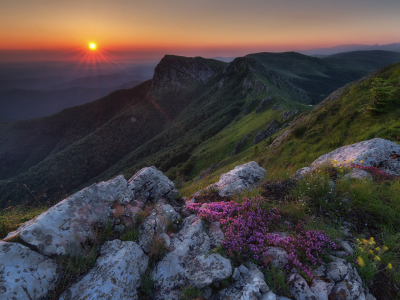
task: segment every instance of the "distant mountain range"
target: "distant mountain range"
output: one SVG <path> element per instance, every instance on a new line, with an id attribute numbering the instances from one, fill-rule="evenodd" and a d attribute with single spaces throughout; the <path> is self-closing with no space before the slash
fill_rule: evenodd
<path id="1" fill-rule="evenodd" d="M 394 44 L 380 45 L 376 44 L 374 45 L 352 44 L 339 45 L 337 46 L 326 48 L 315 48 L 307 50 L 300 50 L 296 52 L 308 55 L 330 55 L 339 53 L 343 52 L 358 51 L 367 51 L 378 50 L 389 51 L 400 52 L 400 43 L 392 43 Z"/>
<path id="2" fill-rule="evenodd" d="M 58 63 L 39 64 L 35 63 L 26 63 L 24 64 L 6 64 L 0 65 L 0 114 L 2 122 L 34 118 L 50 115 L 58 112 L 63 109 L 93 101 L 107 95 L 116 90 L 130 88 L 152 77 L 155 65 L 143 65 L 107 66 L 100 64 L 96 66 L 80 66 L 72 64 L 62 65 Z"/>
<path id="3" fill-rule="evenodd" d="M 192 58 L 169 55 L 165 56 L 155 69 L 153 78 L 130 89 L 118 90 L 93 102 L 65 109 L 54 115 L 0 125 L 0 206 L 4 206 L 9 199 L 17 203 L 29 196 L 29 191 L 45 192 L 50 197 L 61 190 L 70 193 L 90 184 L 122 173 L 129 177 L 142 167 L 154 165 L 172 179 L 190 180 L 198 176 L 200 172 L 221 161 L 235 162 L 250 148 L 254 147 L 254 156 L 260 151 L 254 146 L 270 136 L 271 132 L 281 132 L 298 114 L 310 112 L 313 104 L 318 103 L 338 88 L 376 69 L 400 60 L 400 53 L 380 51 L 341 53 L 322 59 L 293 52 L 281 53 L 258 53 L 236 58 L 230 63 L 198 57 Z M 229 156 L 235 147 L 238 156 Z M 26 184 L 29 190 L 22 187 Z"/>

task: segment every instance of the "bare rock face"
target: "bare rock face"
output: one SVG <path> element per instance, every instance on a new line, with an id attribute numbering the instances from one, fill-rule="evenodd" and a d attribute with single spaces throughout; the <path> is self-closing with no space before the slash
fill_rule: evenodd
<path id="1" fill-rule="evenodd" d="M 169 55 L 165 55 L 155 69 L 151 87 L 150 96 L 155 96 L 166 91 L 178 91 L 194 83 L 204 81 L 224 69 L 225 63 L 211 59 L 207 59 L 200 57 L 194 57 L 194 58 Z"/>
<path id="2" fill-rule="evenodd" d="M 283 112 L 283 117 L 282 122 L 290 118 L 296 114 L 300 112 L 297 110 L 295 111 L 287 111 Z"/>
<path id="3" fill-rule="evenodd" d="M 307 174 L 310 172 L 311 172 L 311 168 L 307 167 L 303 167 L 303 168 L 297 170 L 294 174 L 294 178 L 297 179 L 303 179 L 306 175 Z"/>
<path id="4" fill-rule="evenodd" d="M 274 294 L 270 290 L 268 286 L 265 282 L 264 276 L 262 272 L 258 270 L 257 266 L 249 262 L 249 268 L 242 266 L 239 268 L 240 272 L 240 276 L 238 276 L 234 283 L 219 292 L 220 299 L 241 300 L 271 299 L 274 299 Z"/>
<path id="5" fill-rule="evenodd" d="M 103 183 L 94 184 L 70 196 L 40 215 L 36 218 L 22 226 L 16 231 L 9 234 L 5 239 L 11 238 L 19 234 L 20 238 L 28 244 L 36 248 L 41 253 L 45 255 L 62 255 L 68 253 L 73 255 L 79 253 L 81 249 L 80 243 L 90 239 L 94 236 L 95 232 L 94 224 L 100 222 L 109 217 L 112 213 L 111 207 L 114 202 L 123 203 L 127 203 L 132 199 L 131 193 L 127 187 L 127 182 L 122 175 Z"/>
<path id="6" fill-rule="evenodd" d="M 339 148 L 320 157 L 312 163 L 311 168 L 314 169 L 319 165 L 326 163 L 332 163 L 336 160 L 338 165 L 345 165 L 350 163 L 359 164 L 368 167 L 376 167 L 389 174 L 398 176 L 400 173 L 400 145 L 391 141 L 379 138 L 375 138 L 373 139 L 353 144 Z"/>
<path id="7" fill-rule="evenodd" d="M 183 221 L 183 227 L 171 240 L 171 247 L 173 250 L 166 255 L 161 261 L 157 263 L 151 274 L 155 282 L 155 287 L 158 292 L 154 298 L 158 300 L 180 299 L 180 287 L 191 285 L 202 288 L 212 283 L 220 281 L 230 277 L 232 273 L 232 268 L 229 260 L 224 258 L 218 254 L 204 255 L 209 253 L 210 247 L 210 239 L 204 229 L 204 221 L 195 215 L 191 215 Z"/>
<path id="8" fill-rule="evenodd" d="M 280 129 L 280 124 L 278 121 L 274 120 L 270 122 L 266 129 L 262 131 L 258 131 L 254 139 L 253 144 L 254 145 L 258 143 L 267 137 L 271 135 Z"/>
<path id="9" fill-rule="evenodd" d="M 157 235 L 162 238 L 167 239 L 166 244 L 168 244 L 169 237 L 165 234 L 167 227 L 169 223 L 173 223 L 179 219 L 179 214 L 168 204 L 158 204 L 154 210 L 149 215 L 141 226 L 139 230 L 140 237 L 138 243 L 145 253 L 148 254 L 150 250 L 150 246 L 152 242 L 152 238 Z"/>
<path id="10" fill-rule="evenodd" d="M 53 260 L 42 255 L 18 243 L 9 243 L 0 241 L 0 299 L 10 300 L 13 299 L 32 299 L 30 300 L 44 299 L 48 293 L 56 287 L 57 280 L 61 277 L 61 269 Z"/>
<path id="11" fill-rule="evenodd" d="M 114 240 L 104 244 L 101 249 L 100 256 L 97 260 L 95 266 L 77 282 L 69 288 L 61 295 L 60 300 L 101 299 L 118 299 L 125 300 L 138 299 L 138 297 L 136 289 L 140 286 L 141 278 L 148 266 L 148 258 L 137 244 L 133 242 L 123 242 L 119 240 Z"/>
<path id="12" fill-rule="evenodd" d="M 158 170 L 153 166 L 151 167 L 147 167 L 142 169 L 130 178 L 128 182 L 128 188 L 132 191 L 133 199 L 141 199 L 145 202 L 150 201 L 161 198 L 172 198 L 176 195 L 179 195 L 178 191 L 174 188 L 174 183 L 165 176 L 164 176 L 162 172 Z"/>
<path id="13" fill-rule="evenodd" d="M 256 162 L 252 161 L 250 162 L 236 167 L 227 173 L 221 175 L 220 179 L 217 183 L 213 184 L 205 189 L 209 188 L 213 186 L 219 189 L 219 196 L 230 196 L 237 192 L 240 192 L 246 189 L 251 187 L 259 181 L 264 178 L 266 170 L 261 168 Z"/>

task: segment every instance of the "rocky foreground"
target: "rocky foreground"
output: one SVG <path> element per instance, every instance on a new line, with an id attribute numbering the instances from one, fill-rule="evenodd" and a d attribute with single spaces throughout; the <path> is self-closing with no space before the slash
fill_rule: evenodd
<path id="1" fill-rule="evenodd" d="M 172 182 L 153 166 L 141 170 L 127 181 L 122 175 L 108 181 L 92 185 L 70 196 L 7 236 L 0 244 L 0 299 L 46 299 L 63 278 L 63 269 L 54 259 L 61 255 L 79 256 L 95 239 L 98 229 L 110 225 L 115 232 L 125 233 L 135 221 L 138 214 L 152 206 L 152 209 L 139 228 L 139 235 L 135 242 L 116 239 L 103 243 L 94 266 L 63 292 L 59 299 L 139 299 L 138 289 L 146 271 L 150 267 L 149 273 L 154 281 L 154 292 L 151 297 L 158 300 L 181 299 L 182 287 L 197 287 L 205 299 L 233 299 L 283 300 L 288 298 L 274 294 L 266 283 L 264 275 L 254 263 L 245 260 L 241 266 L 232 266 L 231 261 L 214 250 L 223 243 L 225 236 L 219 221 L 207 222 L 190 210 L 200 196 L 206 195 L 200 191 L 184 201 L 179 201 L 180 197 Z M 330 253 L 331 262 L 323 263 L 312 271 L 313 278 L 310 284 L 291 263 L 290 256 L 282 247 L 270 247 L 267 251 L 270 264 L 279 269 L 291 269 L 287 284 L 293 299 L 345 299 L 370 300 L 375 299 L 363 283 L 356 269 L 343 257 L 343 253 L 352 253 L 355 246 L 352 240 L 341 240 L 336 250 Z M 295 175 L 298 179 L 322 164 L 362 164 L 365 168 L 375 167 L 387 173 L 398 176 L 400 172 L 400 146 L 392 142 L 378 138 L 340 148 L 317 159 L 310 167 L 298 170 Z M 221 198 L 255 187 L 264 177 L 266 171 L 255 162 L 249 162 L 221 175 L 220 181 L 209 187 L 218 191 Z M 150 265 L 151 246 L 155 239 L 160 240 L 169 251 L 154 263 Z M 367 172 L 357 169 L 349 177 L 371 180 Z M 270 233 L 277 238 L 287 235 L 282 232 Z M 207 209 L 207 204 L 198 204 L 203 209 Z M 174 228 L 174 234 L 168 228 Z"/>

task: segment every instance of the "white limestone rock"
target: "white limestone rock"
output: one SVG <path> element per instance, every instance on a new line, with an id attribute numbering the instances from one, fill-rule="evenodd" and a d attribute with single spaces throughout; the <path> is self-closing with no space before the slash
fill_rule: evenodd
<path id="1" fill-rule="evenodd" d="M 45 255 L 62 255 L 68 253 L 72 255 L 79 253 L 82 250 L 80 244 L 93 237 L 95 232 L 94 224 L 99 223 L 109 217 L 113 212 L 111 208 L 114 202 L 125 204 L 129 202 L 133 197 L 127 187 L 127 182 L 122 175 L 120 175 L 106 182 L 101 182 L 90 186 L 72 195 L 49 209 L 14 232 L 8 234 L 5 240 L 13 237 L 19 235 L 22 240 L 28 244 L 37 248 L 39 252 Z"/>
<path id="2" fill-rule="evenodd" d="M 60 300 L 109 299 L 132 300 L 139 299 L 136 291 L 141 282 L 141 278 L 148 266 L 148 258 L 137 244 L 129 241 L 123 242 L 119 240 L 113 240 L 104 244 L 101 249 L 100 256 L 97 260 L 94 267 L 61 295 Z"/>
<path id="3" fill-rule="evenodd" d="M 181 230 L 171 238 L 171 247 L 173 250 L 166 255 L 161 261 L 157 263 L 151 273 L 152 277 L 155 281 L 155 287 L 158 292 L 154 297 L 158 300 L 180 299 L 180 287 L 189 285 L 196 286 L 203 289 L 206 285 L 228 278 L 232 275 L 232 268 L 229 261 L 218 254 L 207 255 L 210 249 L 210 239 L 204 229 L 204 221 L 194 215 L 192 215 L 183 220 Z"/>
<path id="4" fill-rule="evenodd" d="M 303 179 L 306 175 L 307 174 L 310 172 L 311 172 L 311 168 L 307 167 L 303 167 L 303 168 L 297 170 L 294 174 L 294 178 L 297 179 Z"/>
<path id="5" fill-rule="evenodd" d="M 53 260 L 42 255 L 18 243 L 9 243 L 0 241 L 0 299 L 8 300 L 19 299 L 32 299 L 30 300 L 44 299 L 52 289 L 56 287 L 57 280 L 61 277 L 61 269 Z"/>
<path id="6" fill-rule="evenodd" d="M 140 234 L 138 243 L 145 253 L 148 254 L 150 250 L 150 246 L 152 242 L 153 237 L 157 235 L 161 237 L 166 243 L 166 244 L 170 243 L 169 237 L 165 234 L 167 227 L 169 223 L 173 223 L 179 219 L 179 214 L 175 211 L 173 207 L 168 204 L 159 203 L 153 210 L 141 226 L 139 230 L 139 234 Z"/>
<path id="7" fill-rule="evenodd" d="M 353 168 L 349 173 L 344 176 L 344 177 L 349 179 L 349 178 L 353 179 L 366 180 L 373 181 L 373 178 L 371 174 L 363 170 L 357 168 Z"/>
<path id="8" fill-rule="evenodd" d="M 266 283 L 263 273 L 259 271 L 256 265 L 252 263 L 248 263 L 250 269 L 246 268 L 248 272 L 245 272 L 240 275 L 239 279 L 226 288 L 220 291 L 218 295 L 219 295 L 220 299 L 241 300 L 251 300 L 262 299 L 263 295 L 269 292 L 271 290 Z M 268 295 L 271 297 L 273 295 Z"/>
<path id="9" fill-rule="evenodd" d="M 318 166 L 325 163 L 331 163 L 335 160 L 337 161 L 337 165 L 345 165 L 350 163 L 359 164 L 369 167 L 376 167 L 387 173 L 398 176 L 400 173 L 400 145 L 391 141 L 379 138 L 375 138 L 373 139 L 353 144 L 339 148 L 320 157 L 312 163 L 311 168 L 314 169 Z"/>
<path id="10" fill-rule="evenodd" d="M 258 182 L 263 179 L 265 174 L 266 170 L 261 168 L 256 162 L 252 161 L 250 162 L 236 167 L 227 173 L 221 175 L 220 179 L 218 182 L 207 187 L 205 189 L 212 187 L 218 188 L 220 196 L 230 196 L 236 193 L 240 192 L 244 190 L 252 187 Z"/>
<path id="11" fill-rule="evenodd" d="M 289 260 L 289 256 L 287 252 L 282 248 L 278 247 L 269 247 L 266 251 L 266 258 L 273 266 L 277 268 L 282 269 L 288 264 Z"/>
<path id="12" fill-rule="evenodd" d="M 315 300 L 319 299 L 311 290 L 308 285 L 305 279 L 298 273 L 296 269 L 292 269 L 290 274 L 289 275 L 289 287 L 291 295 L 296 299 L 301 300 Z"/>
<path id="13" fill-rule="evenodd" d="M 220 223 L 217 221 L 211 223 L 209 229 L 209 235 L 212 247 L 216 247 L 220 245 L 223 240 L 224 240 L 225 236 L 220 227 Z"/>
<path id="14" fill-rule="evenodd" d="M 175 195 L 179 195 L 178 191 L 174 187 L 174 183 L 166 177 L 164 174 L 153 166 L 144 168 L 139 171 L 129 179 L 128 183 L 130 191 L 135 199 L 142 199 L 144 202 L 149 201 L 153 201 L 162 198 L 170 198 L 172 199 Z"/>

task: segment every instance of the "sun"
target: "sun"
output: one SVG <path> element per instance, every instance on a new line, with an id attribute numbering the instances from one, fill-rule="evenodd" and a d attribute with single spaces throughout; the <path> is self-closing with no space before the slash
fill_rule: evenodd
<path id="1" fill-rule="evenodd" d="M 89 47 L 91 50 L 95 50 L 96 48 L 96 44 L 92 43 L 91 44 L 90 42 Z"/>

